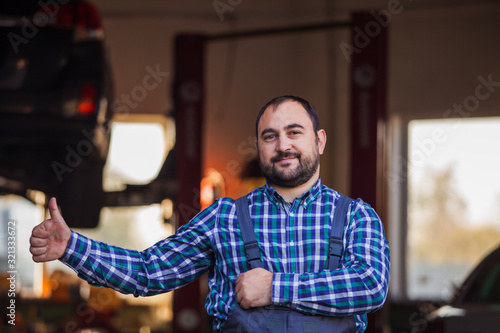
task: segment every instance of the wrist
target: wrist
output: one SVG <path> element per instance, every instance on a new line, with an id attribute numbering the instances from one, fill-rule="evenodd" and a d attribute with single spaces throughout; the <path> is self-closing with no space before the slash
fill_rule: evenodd
<path id="1" fill-rule="evenodd" d="M 273 273 L 272 292 L 272 303 L 278 305 L 283 305 L 285 306 L 289 304 L 294 300 L 298 298 L 298 288 L 299 276 L 298 274 L 284 273 Z"/>

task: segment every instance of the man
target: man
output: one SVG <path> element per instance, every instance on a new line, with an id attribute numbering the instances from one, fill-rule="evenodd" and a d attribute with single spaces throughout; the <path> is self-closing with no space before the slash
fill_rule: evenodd
<path id="1" fill-rule="evenodd" d="M 350 331 L 363 332 L 366 328 L 366 314 L 381 307 L 386 299 L 389 276 L 389 249 L 380 220 L 372 208 L 360 199 L 353 201 L 345 219 L 341 268 L 324 269 L 327 258 L 332 217 L 341 194 L 321 184 L 319 161 L 326 144 L 326 132 L 320 129 L 316 109 L 306 100 L 293 96 L 281 96 L 270 101 L 261 109 L 256 122 L 257 146 L 261 168 L 266 178 L 266 185 L 249 193 L 246 197 L 259 248 L 263 267 L 251 269 L 248 263 L 236 214 L 235 201 L 229 198 L 218 199 L 170 237 L 141 252 L 122 249 L 91 240 L 70 230 L 60 214 L 54 198 L 49 202 L 50 218 L 33 229 L 30 250 L 36 263 L 58 259 L 74 269 L 81 278 L 94 285 L 104 286 L 137 296 L 147 296 L 172 290 L 187 284 L 208 271 L 209 293 L 205 304 L 208 314 L 214 317 L 214 330 L 242 331 L 236 320 L 230 316 L 239 311 L 246 315 L 255 309 L 278 312 L 283 308 L 313 319 L 322 318 L 332 322 L 329 327 L 336 327 L 338 321 L 348 319 L 352 322 Z M 259 318 L 250 316 L 242 321 L 257 322 Z M 315 323 L 302 331 L 314 331 Z"/>

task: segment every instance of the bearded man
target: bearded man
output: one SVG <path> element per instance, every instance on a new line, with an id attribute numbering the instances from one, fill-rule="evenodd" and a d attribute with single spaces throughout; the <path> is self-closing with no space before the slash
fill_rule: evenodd
<path id="1" fill-rule="evenodd" d="M 350 200 L 341 220 L 340 252 L 337 267 L 325 266 L 332 248 L 331 234 L 335 211 L 340 212 L 342 194 L 320 183 L 320 156 L 324 151 L 327 139 L 325 131 L 320 128 L 316 110 L 311 103 L 299 97 L 286 95 L 274 98 L 262 107 L 256 120 L 256 142 L 260 165 L 266 180 L 266 185 L 255 189 L 240 200 L 249 217 L 251 233 L 257 250 L 256 255 L 250 259 L 241 225 L 243 218 L 238 214 L 235 199 L 219 198 L 171 236 L 141 252 L 116 247 L 90 239 L 69 229 L 59 211 L 54 197 L 49 202 L 50 218 L 34 228 L 30 240 L 30 250 L 36 263 L 57 259 L 74 269 L 82 279 L 93 285 L 108 287 L 124 293 L 140 296 L 154 295 L 182 287 L 208 272 L 209 291 L 205 306 L 212 318 L 215 332 L 263 332 L 267 330 L 281 332 L 364 332 L 367 324 L 366 314 L 381 308 L 386 299 L 389 279 L 389 248 L 381 221 L 374 210 L 360 199 Z M 255 266 L 249 262 L 255 259 L 260 263 Z"/>

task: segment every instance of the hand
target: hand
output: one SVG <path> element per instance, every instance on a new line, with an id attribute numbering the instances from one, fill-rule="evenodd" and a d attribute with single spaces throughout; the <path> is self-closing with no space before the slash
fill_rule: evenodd
<path id="1" fill-rule="evenodd" d="M 58 259 L 64 255 L 71 235 L 71 231 L 61 215 L 55 198 L 50 198 L 49 205 L 50 218 L 33 228 L 31 237 L 30 238 L 30 250 L 34 262 L 45 262 Z"/>
<path id="2" fill-rule="evenodd" d="M 272 298 L 272 287 L 273 273 L 270 272 L 262 268 L 256 268 L 239 275 L 236 281 L 235 287 L 236 297 L 237 301 L 243 309 L 248 309 L 252 307 L 262 307 L 271 304 Z"/>

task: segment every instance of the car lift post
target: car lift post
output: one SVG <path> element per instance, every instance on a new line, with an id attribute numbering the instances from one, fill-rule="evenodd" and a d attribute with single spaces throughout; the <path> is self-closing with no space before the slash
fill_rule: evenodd
<path id="1" fill-rule="evenodd" d="M 390 17 L 374 17 L 372 13 L 360 12 L 352 15 L 351 30 L 351 38 L 352 46 L 356 48 L 351 57 L 350 80 L 351 87 L 350 112 L 351 143 L 350 156 L 350 196 L 354 198 L 361 198 L 375 208 L 382 221 L 386 221 L 386 202 L 384 187 L 385 135 L 387 100 L 387 26 L 390 21 Z M 368 325 L 366 333 L 381 332 L 388 321 L 388 306 L 385 306 L 382 310 L 368 314 Z M 383 226 L 388 230 L 387 223 Z"/>
<path id="2" fill-rule="evenodd" d="M 174 100 L 174 115 L 176 122 L 176 145 L 175 149 L 176 179 L 179 185 L 175 203 L 177 220 L 177 228 L 190 221 L 200 210 L 200 187 L 202 176 L 203 154 L 202 148 L 204 109 L 204 75 L 205 37 L 201 35 L 178 35 L 175 41 L 175 65 Z M 203 309 L 203 297 L 201 293 L 199 278 L 183 288 L 174 291 L 173 304 L 173 332 L 180 333 L 205 332 L 205 316 Z"/>

